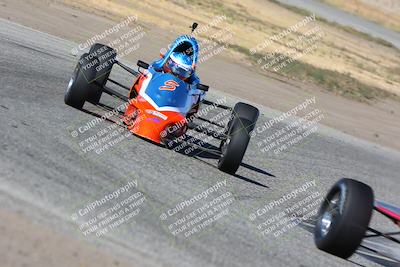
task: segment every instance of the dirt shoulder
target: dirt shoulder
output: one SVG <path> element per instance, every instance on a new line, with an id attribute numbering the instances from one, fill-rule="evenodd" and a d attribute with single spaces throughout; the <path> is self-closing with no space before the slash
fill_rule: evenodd
<path id="1" fill-rule="evenodd" d="M 288 79 L 279 75 L 270 74 L 266 75 L 260 73 L 236 58 L 232 58 L 230 54 L 225 51 L 201 64 L 198 69 L 203 82 L 212 86 L 211 87 L 274 109 L 285 111 L 289 110 L 298 105 L 311 96 L 316 96 L 318 108 L 322 109 L 326 114 L 323 124 L 357 137 L 377 143 L 391 148 L 400 149 L 400 106 L 399 102 L 387 100 L 369 104 L 352 101 L 325 91 L 318 86 Z M 54 1 L 18 0 L 1 0 L 0 17 L 76 42 L 83 42 L 95 35 L 115 25 L 115 19 L 112 15 L 100 10 L 96 14 L 85 12 L 78 8 L 73 8 Z M 129 59 L 133 62 L 139 58 L 149 61 L 156 58 L 161 47 L 164 47 L 176 37 L 177 33 L 163 30 L 153 25 L 140 22 L 147 33 L 141 42 L 142 46 Z M 188 26 L 192 21 L 188 18 L 187 22 Z"/>
<path id="2" fill-rule="evenodd" d="M 126 259 L 107 254 L 107 252 L 98 249 L 86 243 L 77 240 L 60 233 L 50 230 L 50 228 L 32 223 L 30 220 L 22 215 L 0 209 L 0 233 L 1 237 L 0 248 L 0 256 L 1 266 L 6 267 L 10 267 L 29 266 L 33 267 L 54 266 L 60 267 L 85 266 L 108 267 L 135 266 Z"/>

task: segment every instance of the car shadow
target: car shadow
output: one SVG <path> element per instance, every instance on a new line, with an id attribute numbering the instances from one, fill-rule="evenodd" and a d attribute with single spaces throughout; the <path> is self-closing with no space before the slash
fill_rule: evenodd
<path id="1" fill-rule="evenodd" d="M 186 144 L 185 146 L 181 147 L 185 142 L 189 142 L 207 149 L 214 150 L 218 150 L 219 148 L 212 144 L 208 143 L 189 135 L 185 135 L 183 140 L 177 141 L 171 140 L 170 143 L 167 147 L 171 150 L 173 150 L 178 153 L 186 156 L 193 157 L 213 167 L 214 168 L 218 168 L 214 165 L 202 159 L 213 159 L 217 160 L 220 156 Z M 268 172 L 256 167 L 246 163 L 241 162 L 241 166 L 250 170 L 269 177 L 276 177 L 276 176 Z M 118 124 L 118 126 L 126 128 L 125 126 L 120 124 L 119 123 L 101 115 L 82 107 L 81 111 L 90 115 L 103 119 L 108 122 Z M 238 174 L 234 174 L 233 176 L 246 182 L 265 188 L 269 188 L 268 186 L 244 176 Z M 145 138 L 134 135 L 141 139 L 161 147 L 165 147 L 164 145 L 153 142 Z M 102 108 L 113 110 L 112 108 L 104 104 L 99 104 Z"/>
<path id="2" fill-rule="evenodd" d="M 274 177 L 275 178 L 276 176 L 266 171 L 251 165 L 242 162 L 241 165 L 243 167 L 248 169 L 259 173 L 270 177 Z"/>
<path id="3" fill-rule="evenodd" d="M 95 105 L 109 111 L 118 112 L 118 113 L 120 116 L 124 115 L 124 112 L 123 112 L 108 105 L 101 103 L 97 103 L 99 104 Z"/>
<path id="4" fill-rule="evenodd" d="M 189 122 L 189 129 L 196 132 L 201 133 L 210 137 L 217 139 L 221 141 L 225 139 L 226 138 L 224 134 L 218 131 L 212 129 L 208 129 L 207 127 L 193 123 Z M 211 125 L 211 122 L 210 123 Z"/>
<path id="5" fill-rule="evenodd" d="M 251 179 L 238 174 L 234 174 L 233 176 L 244 181 L 254 184 L 261 187 L 268 188 L 269 188 L 268 186 L 256 181 L 252 180 Z"/>
<path id="6" fill-rule="evenodd" d="M 116 121 L 110 119 L 104 116 L 103 118 L 103 116 L 92 111 L 88 110 L 84 108 L 80 109 L 80 110 L 85 113 L 93 116 L 99 118 L 108 122 L 114 123 L 121 127 L 124 127 L 121 125 Z"/>
<path id="7" fill-rule="evenodd" d="M 193 157 L 197 157 L 209 159 L 219 159 L 219 155 L 205 151 L 199 148 L 195 147 L 198 146 L 206 149 L 213 150 L 218 150 L 219 148 L 209 143 L 192 136 L 188 134 L 186 134 L 174 140 L 168 141 L 168 147 L 178 153 L 186 156 Z M 195 146 L 189 145 L 194 143 Z"/>
<path id="8" fill-rule="evenodd" d="M 231 176 L 233 176 L 244 181 L 255 185 L 258 186 L 265 188 L 270 188 L 266 185 L 251 179 L 238 174 L 234 174 Z M 213 168 L 217 168 L 216 166 L 198 157 L 194 157 L 198 160 L 212 167 Z"/>
<path id="9" fill-rule="evenodd" d="M 195 158 L 212 167 L 217 168 L 216 166 L 204 160 L 205 159 L 212 159 L 217 160 L 221 157 L 218 155 L 190 145 L 188 144 L 194 144 L 210 150 L 218 150 L 219 148 L 213 144 L 207 143 L 190 135 L 185 135 L 180 139 L 171 140 L 167 141 L 167 145 L 168 149 L 172 150 L 180 154 L 191 157 Z M 250 170 L 269 177 L 276 177 L 276 176 L 268 172 L 256 167 L 246 163 L 241 163 L 241 166 Z M 234 174 L 233 176 L 244 181 L 266 188 L 270 188 L 269 187 L 261 183 L 239 174 Z M 153 143 L 157 145 L 164 146 L 159 144 Z M 144 138 L 140 139 L 148 140 Z"/>
<path id="10" fill-rule="evenodd" d="M 189 145 L 182 146 L 185 142 L 189 142 L 207 149 L 214 150 L 218 150 L 219 148 L 213 144 L 207 143 L 194 137 L 186 134 L 183 140 L 177 141 L 171 141 L 173 145 L 169 147 L 176 152 L 182 154 L 186 156 L 193 157 L 202 162 L 214 168 L 218 168 L 216 166 L 204 160 L 205 159 L 213 159 L 217 160 L 221 157 L 219 155 L 202 150 L 203 149 L 193 147 Z M 276 177 L 276 176 L 268 172 L 256 167 L 246 163 L 241 162 L 241 166 L 250 170 L 269 177 Z M 266 185 L 261 183 L 239 174 L 234 174 L 233 176 L 246 182 L 265 188 L 270 188 Z"/>

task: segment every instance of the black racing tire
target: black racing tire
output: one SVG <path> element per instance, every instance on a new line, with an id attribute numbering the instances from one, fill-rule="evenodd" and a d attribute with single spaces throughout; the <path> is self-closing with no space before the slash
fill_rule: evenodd
<path id="1" fill-rule="evenodd" d="M 371 187 L 361 182 L 352 179 L 344 178 L 340 180 L 330 189 L 319 210 L 314 233 L 314 240 L 317 247 L 326 252 L 345 259 L 351 256 L 358 248 L 367 230 L 371 218 L 374 205 L 374 196 Z"/>
<path id="2" fill-rule="evenodd" d="M 257 120 L 259 116 L 259 110 L 255 107 L 251 105 L 241 102 L 237 102 L 233 108 L 231 120 L 229 121 L 227 126 L 227 130 L 228 132 L 230 128 L 234 119 L 237 118 L 243 119 L 252 122 L 252 126 L 251 126 L 249 131 L 252 131 L 254 128 Z"/>
<path id="3" fill-rule="evenodd" d="M 89 59 L 85 58 L 90 54 L 85 53 L 81 57 L 77 64 L 72 77 L 67 88 L 64 98 L 64 102 L 68 105 L 81 110 L 86 100 L 87 101 L 90 94 L 94 89 L 97 89 L 94 83 L 96 76 L 96 67 L 98 66 L 98 62 L 96 58 Z"/>
<path id="4" fill-rule="evenodd" d="M 95 79 L 98 86 L 92 88 L 94 89 L 90 92 L 87 100 L 94 104 L 98 104 L 100 100 L 102 93 L 102 88 L 106 83 L 112 70 L 113 65 L 116 61 L 116 55 L 117 55 L 116 51 L 112 48 L 103 44 L 96 43 L 91 46 L 89 51 L 89 55 L 98 58 L 99 63 Z"/>
<path id="5" fill-rule="evenodd" d="M 233 112 L 240 118 L 248 120 L 252 122 L 256 122 L 259 116 L 259 110 L 253 106 L 242 102 L 238 102 L 234 107 Z"/>
<path id="6" fill-rule="evenodd" d="M 249 127 L 251 127 L 252 123 L 251 121 L 245 119 L 235 118 L 232 122 L 230 129 L 227 135 L 227 139 L 222 143 L 221 148 L 221 156 L 218 163 L 218 168 L 223 171 L 230 174 L 235 174 L 241 163 L 247 148 L 248 144 L 250 140 L 250 134 Z"/>

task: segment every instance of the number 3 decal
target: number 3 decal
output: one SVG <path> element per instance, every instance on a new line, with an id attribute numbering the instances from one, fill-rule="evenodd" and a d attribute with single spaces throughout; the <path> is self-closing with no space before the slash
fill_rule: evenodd
<path id="1" fill-rule="evenodd" d="M 179 85 L 180 84 L 173 80 L 169 80 L 165 82 L 163 86 L 159 87 L 159 90 L 163 90 L 174 91 Z"/>

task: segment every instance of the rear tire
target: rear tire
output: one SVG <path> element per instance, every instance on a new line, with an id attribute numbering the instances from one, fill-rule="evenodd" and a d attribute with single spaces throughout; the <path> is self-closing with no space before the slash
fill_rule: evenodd
<path id="1" fill-rule="evenodd" d="M 85 58 L 90 54 L 85 53 L 81 57 L 74 71 L 73 76 L 70 81 L 65 94 L 64 99 L 65 104 L 81 110 L 84 104 L 88 99 L 89 95 L 91 95 L 91 91 L 97 89 L 93 83 L 96 77 L 96 67 L 98 66 L 98 62 L 96 62 L 96 58 L 89 60 Z"/>
<path id="2" fill-rule="evenodd" d="M 361 243 L 363 237 L 364 237 L 372 215 L 374 198 L 372 189 L 368 185 L 352 179 L 343 178 L 336 183 L 330 190 L 320 208 L 315 227 L 314 238 L 316 246 L 320 249 L 324 251 L 342 258 L 348 258 L 353 254 Z"/>
<path id="3" fill-rule="evenodd" d="M 252 122 L 248 120 L 236 118 L 232 120 L 232 124 L 227 135 L 227 140 L 224 141 L 221 146 L 221 150 L 222 154 L 219 160 L 218 165 L 219 169 L 230 174 L 234 174 L 240 166 L 250 140 L 249 130 L 248 129 L 252 126 Z"/>

